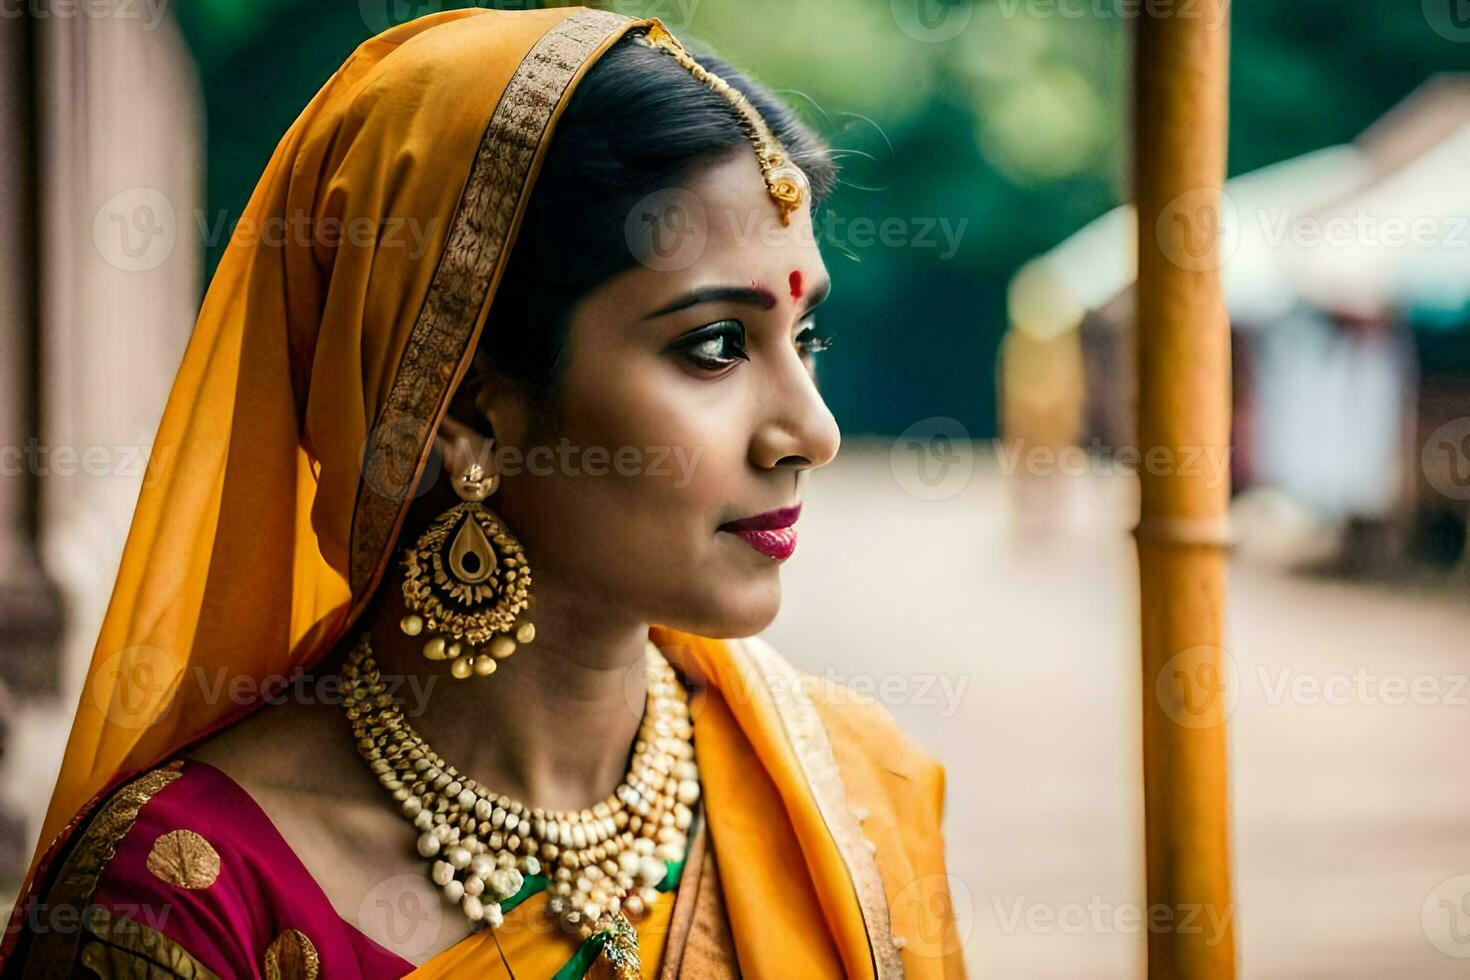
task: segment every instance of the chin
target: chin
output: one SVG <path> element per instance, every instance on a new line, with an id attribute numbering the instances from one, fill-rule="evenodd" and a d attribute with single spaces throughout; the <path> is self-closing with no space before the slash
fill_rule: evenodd
<path id="1" fill-rule="evenodd" d="M 673 612 L 660 621 L 664 624 L 686 632 L 717 639 L 741 638 L 756 635 L 769 626 L 779 612 L 781 601 L 781 590 L 778 568 L 772 563 L 769 573 L 754 577 L 747 574 L 740 576 L 724 576 L 698 598 L 676 605 Z"/>

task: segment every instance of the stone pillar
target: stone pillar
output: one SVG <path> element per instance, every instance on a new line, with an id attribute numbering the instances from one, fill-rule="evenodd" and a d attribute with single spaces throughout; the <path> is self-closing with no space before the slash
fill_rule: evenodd
<path id="1" fill-rule="evenodd" d="M 0 54 L 8 81 L 23 79 L 33 98 L 0 100 L 0 145 L 21 149 L 0 161 L 0 214 L 28 213 L 29 221 L 0 223 L 6 255 L 21 258 L 0 265 L 0 447 L 30 449 L 22 479 L 6 478 L 0 492 L 0 556 L 6 557 L 0 633 L 0 683 L 25 698 L 0 715 L 11 724 L 0 763 L 0 810 L 24 821 L 23 833 L 0 832 L 22 855 L 0 852 L 0 886 L 22 874 L 50 795 L 81 686 L 110 593 L 166 396 L 194 323 L 201 293 L 202 102 L 192 60 L 166 5 L 101 0 L 52 6 L 34 0 L 26 18 L 0 18 Z M 57 596 L 67 612 L 65 630 L 58 635 Z M 54 586 L 47 592 L 38 568 L 45 567 Z"/>

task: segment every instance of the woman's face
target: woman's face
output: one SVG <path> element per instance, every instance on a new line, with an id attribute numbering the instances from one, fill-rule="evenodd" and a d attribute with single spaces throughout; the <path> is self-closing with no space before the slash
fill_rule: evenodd
<path id="1" fill-rule="evenodd" d="M 572 312 L 558 426 L 552 435 L 506 430 L 495 418 L 503 486 L 491 502 L 526 546 L 537 591 L 554 587 L 560 597 L 626 611 L 642 619 L 714 637 L 754 635 L 774 618 L 780 602 L 779 567 L 796 528 L 737 534 L 721 525 L 800 504 L 808 471 L 833 459 L 840 441 L 838 428 L 816 387 L 813 371 L 820 340 L 811 311 L 827 294 L 830 280 L 813 236 L 809 207 L 793 212 L 790 225 L 782 225 L 752 152 L 710 166 L 677 188 L 647 198 L 628 222 L 630 240 L 648 259 L 597 287 Z"/>

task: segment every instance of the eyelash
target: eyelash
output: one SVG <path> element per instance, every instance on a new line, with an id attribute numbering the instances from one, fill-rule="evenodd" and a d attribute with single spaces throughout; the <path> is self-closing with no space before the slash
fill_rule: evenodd
<path id="1" fill-rule="evenodd" d="M 738 320 L 724 320 L 700 329 L 689 336 L 679 349 L 685 358 L 699 368 L 710 371 L 720 370 L 739 360 L 750 360 L 745 348 L 745 328 Z M 814 316 L 808 316 L 804 322 L 809 324 L 798 333 L 795 341 L 800 357 L 813 356 L 830 348 L 835 338 L 816 334 Z M 712 345 L 723 351 L 725 343 L 733 343 L 736 353 L 723 357 L 718 354 L 701 354 L 699 350 Z"/>

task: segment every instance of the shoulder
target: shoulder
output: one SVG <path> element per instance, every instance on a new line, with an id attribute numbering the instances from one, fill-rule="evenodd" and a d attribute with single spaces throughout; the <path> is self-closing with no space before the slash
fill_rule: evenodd
<path id="1" fill-rule="evenodd" d="M 938 760 L 905 732 L 878 698 L 827 678 L 799 670 L 762 637 L 749 637 L 734 642 L 741 652 L 755 662 L 776 701 L 785 700 L 797 708 L 813 713 L 821 724 L 845 781 L 893 785 L 895 780 L 907 786 L 907 792 L 921 791 L 925 801 L 932 804 L 936 827 L 942 811 L 945 772 Z"/>
<path id="2" fill-rule="evenodd" d="M 69 976 L 83 967 L 105 976 L 125 972 L 146 961 L 168 965 L 164 976 L 211 977 L 227 966 L 231 950 L 215 950 L 191 933 L 190 921 L 201 918 L 201 903 L 183 897 L 208 891 L 221 874 L 221 847 L 230 851 L 232 834 L 219 833 L 211 816 L 250 802 L 211 767 L 177 760 L 126 778 L 93 801 L 26 910 L 22 930 L 26 940 L 17 959 L 28 976 Z M 210 949 L 206 959 L 192 951 Z"/>
<path id="3" fill-rule="evenodd" d="M 880 700 L 845 685 L 797 670 L 764 640 L 748 638 L 737 642 L 740 650 L 758 664 L 774 701 L 789 705 L 782 711 L 792 746 L 815 789 L 828 827 L 837 839 L 855 845 L 843 849 L 857 883 L 863 880 L 862 864 L 869 859 L 875 869 L 895 946 L 911 950 L 903 962 L 912 975 L 963 976 L 962 947 L 953 917 L 951 892 L 956 880 L 948 874 L 943 830 L 945 773 L 941 763 L 904 732 Z M 835 771 L 839 779 L 831 780 L 824 772 Z"/>
<path id="4" fill-rule="evenodd" d="M 103 976 L 128 976 L 145 967 L 144 976 L 203 978 L 232 975 L 247 963 L 268 974 L 291 963 L 325 963 L 324 953 L 355 960 L 356 949 L 340 918 L 252 797 L 226 774 L 202 761 L 179 759 L 128 778 L 99 798 L 73 833 L 52 872 L 30 901 L 15 964 L 23 976 L 69 976 L 89 970 Z"/>

